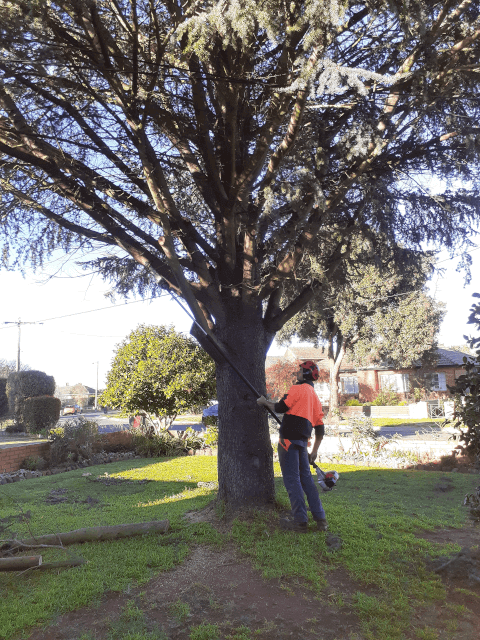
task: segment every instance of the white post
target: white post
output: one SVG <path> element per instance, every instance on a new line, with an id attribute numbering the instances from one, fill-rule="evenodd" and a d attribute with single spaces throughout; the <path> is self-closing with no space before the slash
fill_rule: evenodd
<path id="1" fill-rule="evenodd" d="M 99 361 L 96 362 L 97 367 L 96 374 L 96 379 L 95 398 L 95 407 L 94 405 L 95 410 L 97 410 L 98 388 L 98 373 Z M 96 363 L 91 363 L 94 364 Z"/>

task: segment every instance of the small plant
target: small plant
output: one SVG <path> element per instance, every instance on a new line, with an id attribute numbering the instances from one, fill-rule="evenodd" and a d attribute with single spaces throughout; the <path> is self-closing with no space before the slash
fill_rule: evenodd
<path id="1" fill-rule="evenodd" d="M 190 450 L 197 450 L 202 449 L 205 443 L 204 438 L 201 434 L 189 426 L 181 437 L 183 441 L 185 449 Z"/>
<path id="2" fill-rule="evenodd" d="M 32 471 L 40 471 L 44 469 L 47 465 L 46 461 L 43 457 L 29 456 L 21 464 L 21 468 L 26 469 Z"/>
<path id="3" fill-rule="evenodd" d="M 50 465 L 55 466 L 68 461 L 77 461 L 82 458 L 89 459 L 101 437 L 98 431 L 98 424 L 94 421 L 79 417 L 79 418 L 64 422 L 62 427 L 57 427 L 49 431 L 49 439 L 51 440 L 50 453 Z"/>
<path id="4" fill-rule="evenodd" d="M 204 442 L 207 447 L 213 447 L 217 445 L 218 443 L 218 438 L 219 434 L 217 426 L 210 426 L 206 431 L 204 438 Z"/>
<path id="5" fill-rule="evenodd" d="M 189 640 L 219 640 L 219 630 L 217 624 L 201 623 L 201 624 L 190 629 Z"/>
<path id="6" fill-rule="evenodd" d="M 181 623 L 185 621 L 190 614 L 190 609 L 189 604 L 181 601 L 182 600 L 178 600 L 170 606 L 170 611 L 173 616 Z"/>
<path id="7" fill-rule="evenodd" d="M 357 399 L 353 398 L 346 401 L 344 406 L 363 406 L 361 402 Z"/>
<path id="8" fill-rule="evenodd" d="M 395 406 L 399 404 L 399 397 L 397 393 L 391 388 L 387 387 L 378 393 L 378 394 L 372 403 L 372 405 L 377 406 Z"/>

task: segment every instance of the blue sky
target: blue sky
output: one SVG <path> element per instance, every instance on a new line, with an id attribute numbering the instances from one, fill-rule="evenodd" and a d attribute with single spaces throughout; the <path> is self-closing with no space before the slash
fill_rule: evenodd
<path id="1" fill-rule="evenodd" d="M 98 362 L 99 388 L 103 387 L 117 344 L 140 324 L 154 324 L 173 325 L 178 331 L 189 332 L 191 319 L 168 296 L 152 301 L 136 301 L 126 304 L 121 299 L 112 304 L 104 295 L 109 287 L 98 277 L 86 276 L 78 270 L 78 277 L 70 277 L 75 270 L 58 270 L 58 263 L 46 265 L 43 273 L 29 274 L 24 278 L 17 272 L 0 271 L 0 285 L 2 293 L 2 306 L 0 310 L 0 358 L 16 360 L 18 337 L 18 326 L 2 324 L 20 319 L 24 322 L 43 322 L 43 324 L 27 324 L 21 326 L 21 361 L 54 377 L 58 385 L 82 383 L 95 388 Z M 440 342 L 451 345 L 464 344 L 463 334 L 472 334 L 472 328 L 466 323 L 475 291 L 480 292 L 480 248 L 472 252 L 472 283 L 464 287 L 463 275 L 455 270 L 459 258 L 450 260 L 447 253 L 441 254 L 438 259 L 446 270 L 445 275 L 432 278 L 430 294 L 447 304 L 447 315 L 441 327 Z M 285 349 L 274 344 L 270 351 L 270 355 L 280 355 Z"/>

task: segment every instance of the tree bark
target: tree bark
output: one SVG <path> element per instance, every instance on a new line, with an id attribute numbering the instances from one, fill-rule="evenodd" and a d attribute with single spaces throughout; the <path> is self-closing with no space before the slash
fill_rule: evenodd
<path id="1" fill-rule="evenodd" d="M 42 556 L 41 555 L 37 556 L 28 556 L 9 558 L 0 558 L 0 571 L 20 571 L 34 567 L 38 567 L 42 565 Z"/>
<path id="2" fill-rule="evenodd" d="M 227 514 L 243 508 L 272 506 L 274 502 L 273 452 L 268 429 L 267 413 L 256 404 L 256 396 L 225 361 L 216 364 L 217 395 L 219 406 L 219 426 L 218 471 L 219 487 L 218 500 L 222 502 Z M 265 358 L 267 338 L 259 311 L 246 310 L 244 305 L 232 300 L 227 313 L 225 323 L 219 332 L 219 339 L 230 346 L 229 356 L 241 372 L 260 394 L 266 394 L 265 371 Z"/>
<path id="3" fill-rule="evenodd" d="M 336 351 L 335 356 L 331 361 L 330 368 L 330 397 L 329 414 L 330 418 L 334 418 L 337 414 L 338 408 L 338 382 L 339 380 L 338 375 L 346 350 L 345 343 L 343 340 L 338 350 Z"/>
<path id="4" fill-rule="evenodd" d="M 30 546 L 34 547 L 41 544 L 56 545 L 66 545 L 94 541 L 111 540 L 156 532 L 159 533 L 166 533 L 169 527 L 169 520 L 163 521 L 155 521 L 132 524 L 124 524 L 112 526 L 104 526 L 85 528 L 63 533 L 53 534 L 49 534 L 28 539 L 21 541 L 23 548 Z"/>

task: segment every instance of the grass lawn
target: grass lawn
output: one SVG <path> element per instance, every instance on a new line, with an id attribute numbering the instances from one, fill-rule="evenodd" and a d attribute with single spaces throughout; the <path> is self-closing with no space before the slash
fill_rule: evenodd
<path id="1" fill-rule="evenodd" d="M 407 427 L 418 426 L 418 430 L 427 429 L 430 427 L 436 427 L 441 425 L 445 420 L 445 418 L 432 419 L 430 418 L 416 419 L 394 418 L 382 417 L 384 418 L 371 418 L 372 425 L 376 427 L 396 427 L 403 426 Z M 348 425 L 348 419 L 345 419 L 339 424 L 344 425 Z"/>
<path id="2" fill-rule="evenodd" d="M 194 546 L 203 545 L 219 550 L 232 543 L 269 578 L 280 578 L 287 585 L 296 580 L 307 586 L 313 596 L 328 597 L 329 573 L 341 567 L 359 587 L 351 598 L 336 592 L 331 605 L 345 607 L 360 617 L 359 638 L 370 640 L 439 639 L 417 614 L 432 605 L 447 606 L 445 589 L 439 577 L 426 569 L 425 558 L 445 556 L 461 549 L 458 545 L 433 543 L 415 534 L 422 530 L 432 531 L 444 527 L 464 527 L 467 515 L 461 501 L 479 481 L 474 475 L 448 474 L 451 491 L 438 491 L 438 484 L 444 473 L 336 466 L 341 476 L 336 491 L 322 495 L 331 531 L 343 541 L 341 549 L 333 553 L 326 544 L 326 534 L 312 532 L 303 536 L 281 531 L 274 525 L 279 515 L 260 513 L 248 521 L 237 520 L 222 534 L 206 521 L 193 524 L 184 518 L 185 512 L 204 508 L 214 497 L 216 491 L 196 484 L 216 480 L 216 457 L 198 456 L 127 461 L 87 469 L 92 475 L 84 478 L 84 469 L 0 487 L 0 526 L 10 525 L 0 536 L 8 539 L 15 532 L 19 538 L 92 526 L 170 519 L 171 527 L 169 534 L 68 546 L 68 551 L 83 556 L 88 564 L 67 569 L 0 574 L 0 639 L 27 638 L 34 627 L 52 622 L 61 613 L 97 604 L 106 591 L 128 592 L 133 587 L 147 583 L 152 577 L 183 563 Z M 264 637 L 247 627 L 236 635 L 219 635 L 218 627 L 206 620 L 202 628 L 195 629 L 183 637 L 193 640 L 216 640 L 223 637 L 250 640 Z M 126 623 L 114 633 L 115 640 L 143 640 L 168 637 L 144 631 L 132 632 Z M 275 467 L 279 510 L 289 506 L 277 463 Z M 44 550 L 43 562 L 66 558 L 62 550 Z M 140 621 L 143 613 L 133 609 L 123 612 L 127 620 Z M 469 612 L 459 608 L 448 615 L 458 621 Z M 110 478 L 125 478 L 132 482 L 113 483 Z M 107 470 L 110 480 L 96 481 Z M 86 633 L 83 640 L 96 638 Z"/>

